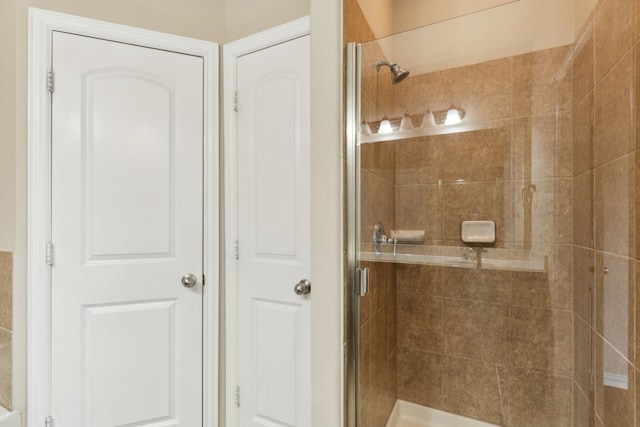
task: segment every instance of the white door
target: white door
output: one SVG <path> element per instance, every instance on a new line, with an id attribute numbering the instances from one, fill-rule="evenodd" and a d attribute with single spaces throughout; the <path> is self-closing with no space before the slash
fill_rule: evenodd
<path id="1" fill-rule="evenodd" d="M 202 387 L 203 157 L 203 58 L 63 33 L 54 33 L 52 65 L 55 86 L 52 96 L 52 234 L 55 259 L 52 271 L 52 416 L 57 427 L 166 426 L 202 426 Z M 182 286 L 181 278 L 192 273 L 198 281 L 193 287 Z"/>
<path id="2" fill-rule="evenodd" d="M 238 140 L 237 145 L 239 258 L 238 263 L 238 365 L 240 426 L 286 426 L 311 427 L 311 397 L 310 306 L 312 294 L 296 295 L 294 285 L 305 279 L 310 280 L 310 79 L 309 36 L 306 36 L 240 57 L 237 63 Z"/>

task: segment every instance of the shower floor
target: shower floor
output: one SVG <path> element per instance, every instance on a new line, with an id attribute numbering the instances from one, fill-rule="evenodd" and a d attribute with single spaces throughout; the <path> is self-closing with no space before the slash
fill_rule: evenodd
<path id="1" fill-rule="evenodd" d="M 401 400 L 397 400 L 393 410 L 385 427 L 498 427 L 496 425 L 461 416 L 419 405 Z"/>

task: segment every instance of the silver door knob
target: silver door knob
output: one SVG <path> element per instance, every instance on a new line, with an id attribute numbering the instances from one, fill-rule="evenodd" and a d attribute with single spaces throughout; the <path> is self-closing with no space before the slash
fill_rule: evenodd
<path id="1" fill-rule="evenodd" d="M 194 286 L 197 282 L 197 278 L 195 275 L 191 274 L 186 274 L 188 275 L 183 276 L 181 280 L 182 283 L 184 287 L 190 288 Z"/>
<path id="2" fill-rule="evenodd" d="M 307 279 L 302 279 L 301 281 L 294 286 L 294 292 L 298 295 L 305 295 L 310 293 L 311 291 L 311 282 Z"/>

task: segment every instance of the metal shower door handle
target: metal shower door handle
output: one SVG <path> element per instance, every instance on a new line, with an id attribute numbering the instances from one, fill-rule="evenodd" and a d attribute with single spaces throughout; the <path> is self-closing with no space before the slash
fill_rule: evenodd
<path id="1" fill-rule="evenodd" d="M 310 293 L 311 291 L 311 282 L 307 279 L 302 279 L 301 281 L 294 286 L 294 292 L 298 295 L 306 295 Z"/>

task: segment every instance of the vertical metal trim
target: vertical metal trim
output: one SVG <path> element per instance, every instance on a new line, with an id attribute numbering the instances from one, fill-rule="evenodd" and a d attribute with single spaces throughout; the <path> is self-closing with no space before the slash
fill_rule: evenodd
<path id="1" fill-rule="evenodd" d="M 347 43 L 345 53 L 345 79 L 346 171 L 347 218 L 346 229 L 346 266 L 345 317 L 345 331 L 347 351 L 346 358 L 346 414 L 348 427 L 360 427 L 359 343 L 360 339 L 359 334 L 359 297 L 356 292 L 357 283 L 356 279 L 357 259 L 359 237 L 359 174 L 358 145 L 360 114 L 360 45 L 355 43 Z"/>

